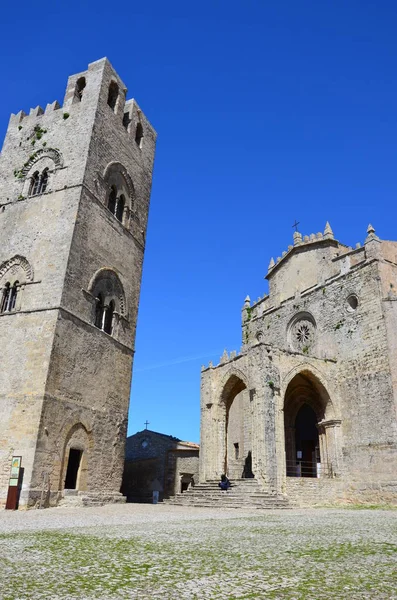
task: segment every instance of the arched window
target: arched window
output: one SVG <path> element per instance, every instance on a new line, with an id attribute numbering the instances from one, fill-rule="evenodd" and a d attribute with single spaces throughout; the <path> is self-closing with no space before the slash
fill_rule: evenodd
<path id="1" fill-rule="evenodd" d="M 125 205 L 125 198 L 123 194 L 121 194 L 117 200 L 116 212 L 115 214 L 117 219 L 122 223 L 123 221 L 123 217 Z"/>
<path id="2" fill-rule="evenodd" d="M 97 272 L 91 281 L 88 287 L 88 291 L 94 300 L 92 316 L 92 324 L 99 329 L 110 335 L 117 335 L 118 331 L 117 324 L 126 314 L 126 305 L 124 289 L 117 273 L 111 269 L 103 268 Z"/>
<path id="3" fill-rule="evenodd" d="M 135 136 L 135 141 L 139 148 L 143 147 L 142 146 L 143 132 L 143 128 L 141 123 L 140 122 L 137 124 Z"/>
<path id="4" fill-rule="evenodd" d="M 41 174 L 37 170 L 32 176 L 28 195 L 33 196 L 38 195 L 43 193 L 47 190 L 48 184 L 49 173 L 48 172 L 48 168 L 45 168 Z"/>
<path id="5" fill-rule="evenodd" d="M 10 295 L 11 290 L 9 281 L 7 282 L 4 287 L 1 301 L 0 312 L 1 313 L 7 312 L 9 303 Z"/>
<path id="6" fill-rule="evenodd" d="M 1 302 L 0 313 L 9 312 L 15 310 L 18 291 L 19 282 L 15 281 L 11 287 L 10 281 L 6 283 L 4 288 Z"/>
<path id="7" fill-rule="evenodd" d="M 119 94 L 119 90 L 118 86 L 116 82 L 112 81 L 109 86 L 108 98 L 107 102 L 111 109 L 115 112 L 116 112 L 116 107 Z"/>
<path id="8" fill-rule="evenodd" d="M 46 191 L 48 184 L 48 170 L 46 167 L 42 173 L 40 177 L 39 191 L 37 192 L 40 194 L 44 193 Z"/>
<path id="9" fill-rule="evenodd" d="M 40 177 L 39 171 L 37 171 L 32 175 L 29 191 L 29 196 L 33 196 L 39 193 Z"/>
<path id="10" fill-rule="evenodd" d="M 9 307 L 9 311 L 11 311 L 15 310 L 19 282 L 15 280 L 14 284 L 11 289 L 10 294 Z"/>
<path id="11" fill-rule="evenodd" d="M 81 77 L 77 80 L 75 90 L 75 98 L 80 102 L 82 98 L 83 94 L 83 91 L 86 85 L 86 82 L 85 77 Z"/>
<path id="12" fill-rule="evenodd" d="M 115 304 L 113 300 L 109 303 L 109 304 L 105 311 L 103 327 L 104 332 L 110 335 L 111 335 L 112 331 L 113 321 L 113 313 L 114 315 Z"/>
<path id="13" fill-rule="evenodd" d="M 102 329 L 103 322 L 104 306 L 103 297 L 101 293 L 99 293 L 96 299 L 95 316 L 95 326 L 99 328 L 100 329 Z"/>
<path id="14" fill-rule="evenodd" d="M 111 186 L 111 188 L 108 201 L 108 208 L 112 214 L 115 214 L 116 210 L 117 196 L 117 190 L 115 186 Z"/>

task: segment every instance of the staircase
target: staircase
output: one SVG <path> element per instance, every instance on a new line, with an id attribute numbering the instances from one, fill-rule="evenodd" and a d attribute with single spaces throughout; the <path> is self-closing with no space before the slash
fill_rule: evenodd
<path id="1" fill-rule="evenodd" d="M 236 479 L 231 481 L 232 486 L 227 492 L 219 489 L 218 481 L 212 480 L 198 484 L 182 493 L 179 493 L 172 497 L 163 501 L 165 504 L 183 506 L 207 507 L 212 508 L 233 508 L 284 509 L 291 508 L 290 504 L 286 496 L 263 490 L 256 479 Z"/>

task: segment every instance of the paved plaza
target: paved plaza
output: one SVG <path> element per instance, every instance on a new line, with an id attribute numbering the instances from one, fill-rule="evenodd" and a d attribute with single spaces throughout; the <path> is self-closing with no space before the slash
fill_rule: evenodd
<path id="1" fill-rule="evenodd" d="M 347 599 L 352 600 L 397 598 L 397 510 L 318 509 L 271 511 L 205 509 L 160 505 L 138 505 L 130 504 L 88 508 L 62 508 L 0 513 L 0 600 L 151 599 L 178 600 L 271 598 L 276 599 Z"/>

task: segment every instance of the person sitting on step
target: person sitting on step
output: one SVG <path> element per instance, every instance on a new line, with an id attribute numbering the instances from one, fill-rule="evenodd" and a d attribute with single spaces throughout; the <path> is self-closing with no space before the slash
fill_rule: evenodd
<path id="1" fill-rule="evenodd" d="M 226 491 L 231 487 L 231 484 L 229 480 L 225 474 L 222 474 L 221 479 L 221 480 L 218 484 L 221 490 Z"/>

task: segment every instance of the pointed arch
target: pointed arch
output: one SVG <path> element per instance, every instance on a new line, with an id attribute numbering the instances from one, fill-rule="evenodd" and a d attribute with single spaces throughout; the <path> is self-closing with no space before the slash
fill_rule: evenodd
<path id="1" fill-rule="evenodd" d="M 248 378 L 244 372 L 238 368 L 234 367 L 227 370 L 222 379 L 220 385 L 220 402 L 225 404 L 225 402 L 235 388 L 237 389 L 241 386 L 241 389 L 247 388 L 248 389 L 250 388 Z"/>

